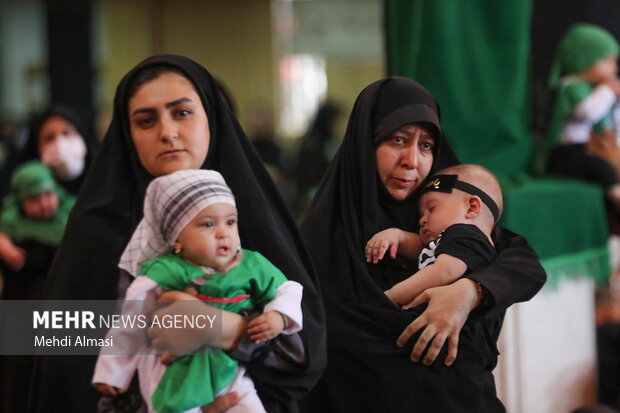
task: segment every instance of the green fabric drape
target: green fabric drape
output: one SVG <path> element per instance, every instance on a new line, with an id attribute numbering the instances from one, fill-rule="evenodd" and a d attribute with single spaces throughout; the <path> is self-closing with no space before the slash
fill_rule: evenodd
<path id="1" fill-rule="evenodd" d="M 533 146 L 529 131 L 528 70 L 529 56 L 531 0 L 498 1 L 494 0 L 386 0 L 386 28 L 389 74 L 410 77 L 425 85 L 438 101 L 442 111 L 442 125 L 462 162 L 481 164 L 498 173 L 510 174 L 523 171 L 528 164 Z"/>
<path id="2" fill-rule="evenodd" d="M 533 179 L 523 176 L 508 179 L 499 177 L 504 194 L 504 213 L 500 221 L 501 225 L 515 230 L 527 237 L 532 246 L 537 252 L 548 275 L 547 286 L 556 287 L 560 279 L 568 276 L 587 275 L 599 282 L 606 280 L 610 272 L 609 254 L 607 246 L 607 222 L 606 213 L 602 203 L 603 196 L 601 187 L 590 183 L 561 179 Z"/>
<path id="3" fill-rule="evenodd" d="M 442 125 L 461 161 L 485 165 L 502 179 L 505 208 L 501 224 L 525 236 L 540 256 L 549 276 L 549 284 L 554 287 L 563 276 L 587 275 L 600 282 L 609 275 L 608 235 L 603 197 L 600 188 L 582 182 L 549 179 L 535 180 L 527 175 L 533 153 L 533 140 L 529 129 L 530 119 L 529 71 L 531 0 L 498 1 L 494 0 L 386 0 L 386 37 L 389 74 L 413 78 L 426 86 L 439 102 L 442 112 Z"/>

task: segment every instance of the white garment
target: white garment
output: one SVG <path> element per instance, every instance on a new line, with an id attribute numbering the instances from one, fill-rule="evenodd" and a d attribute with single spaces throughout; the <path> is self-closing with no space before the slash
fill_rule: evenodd
<path id="1" fill-rule="evenodd" d="M 446 230 L 443 230 L 436 239 L 431 241 L 424 246 L 418 257 L 418 270 L 420 270 L 431 264 L 432 264 L 436 261 L 435 250 L 439 245 L 441 241 L 443 234 Z"/>
<path id="2" fill-rule="evenodd" d="M 577 105 L 565 125 L 561 135 L 562 143 L 567 144 L 584 144 L 588 142 L 590 138 L 590 133 L 594 124 L 602 119 L 612 108 L 616 100 L 616 96 L 611 88 L 603 84 L 595 87 L 591 94 L 588 96 Z M 562 86 L 564 87 L 573 81 L 573 78 L 568 77 L 562 80 Z"/>

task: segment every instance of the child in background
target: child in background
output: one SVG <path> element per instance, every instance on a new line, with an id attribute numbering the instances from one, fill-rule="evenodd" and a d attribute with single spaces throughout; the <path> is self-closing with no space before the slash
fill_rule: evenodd
<path id="1" fill-rule="evenodd" d="M 248 335 L 258 343 L 274 338 L 279 334 L 293 334 L 302 328 L 301 298 L 302 287 L 299 283 L 288 281 L 278 269 L 259 253 L 241 249 L 237 225 L 237 212 L 233 195 L 220 174 L 209 170 L 183 170 L 154 179 L 147 189 L 144 205 L 144 216 L 123 253 L 119 267 L 137 276 L 128 289 L 125 300 L 154 300 L 166 290 L 199 290 L 200 298 L 224 310 L 238 312 L 245 308 L 264 305 L 263 313 L 248 324 Z M 100 355 L 92 382 L 99 391 L 112 397 L 126 390 L 135 370 L 139 371 L 141 391 L 150 411 L 167 412 L 196 411 L 222 394 L 237 391 L 241 400 L 228 411 L 264 412 L 264 408 L 244 368 L 222 351 L 213 351 L 202 354 L 182 356 L 165 367 L 153 351 L 143 356 L 121 355 Z"/>
<path id="2" fill-rule="evenodd" d="M 63 235 L 69 213 L 75 202 L 75 198 L 67 194 L 65 190 L 57 185 L 49 168 L 38 161 L 29 161 L 16 168 L 11 178 L 11 193 L 5 197 L 0 215 L 0 257 L 11 271 L 19 272 L 29 261 L 28 250 L 32 250 L 33 255 L 41 255 L 34 252 L 35 244 L 41 248 L 45 248 L 55 251 Z M 51 261 L 52 252 L 44 268 L 46 273 Z M 38 257 L 37 261 L 42 260 Z"/>
<path id="3" fill-rule="evenodd" d="M 419 203 L 420 207 L 420 235 L 393 228 L 379 232 L 368 241 L 366 248 L 366 261 L 376 263 L 388 252 L 394 259 L 397 253 L 409 259 L 418 259 L 419 271 L 407 279 L 397 284 L 385 292 L 392 302 L 405 308 L 421 293 L 428 288 L 450 284 L 469 272 L 487 265 L 495 259 L 496 251 L 491 238 L 491 233 L 501 213 L 502 207 L 502 197 L 500 185 L 494 175 L 485 168 L 475 165 L 459 165 L 442 170 L 431 178 L 423 190 Z"/>
<path id="4" fill-rule="evenodd" d="M 617 77 L 619 45 L 613 36 L 602 28 L 589 24 L 577 24 L 570 28 L 561 41 L 552 67 L 549 84 L 554 95 L 550 122 L 541 160 L 546 163 L 547 172 L 596 183 L 603 187 L 607 198 L 617 210 L 620 210 L 620 182 L 618 178 L 620 171 L 620 149 L 617 144 L 616 135 L 619 125 L 614 125 L 612 110 L 620 94 L 620 82 Z"/>

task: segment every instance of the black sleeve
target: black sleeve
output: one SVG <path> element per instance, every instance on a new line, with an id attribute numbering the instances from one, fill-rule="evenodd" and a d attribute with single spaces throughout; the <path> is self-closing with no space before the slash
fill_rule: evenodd
<path id="1" fill-rule="evenodd" d="M 529 300 L 541 289 L 547 278 L 546 274 L 535 251 L 530 246 L 525 238 L 497 225 L 493 232 L 493 238 L 498 254 L 497 259 L 488 266 L 472 272 L 467 277 L 478 282 L 485 288 L 487 304 L 483 314 L 484 318 L 492 318 L 498 316 L 510 306 L 515 303 Z"/>
<path id="2" fill-rule="evenodd" d="M 446 254 L 459 259 L 465 263 L 467 267 L 467 273 L 486 266 L 492 263 L 495 259 L 497 255 L 495 248 L 489 241 L 487 237 L 477 226 L 469 224 L 456 224 L 449 227 L 442 233 L 440 242 L 435 251 L 435 256 L 438 257 L 442 254 Z"/>
<path id="3" fill-rule="evenodd" d="M 263 343 L 258 344 L 251 340 L 246 332 L 244 332 L 238 345 L 234 350 L 228 352 L 228 355 L 240 362 L 247 364 L 252 363 L 258 363 L 268 367 L 283 371 L 297 371 L 304 364 L 305 358 L 305 351 L 303 343 L 298 333 L 290 335 L 279 335 L 273 339 Z M 240 312 L 249 322 L 262 314 L 262 312 L 250 309 L 245 309 Z"/>

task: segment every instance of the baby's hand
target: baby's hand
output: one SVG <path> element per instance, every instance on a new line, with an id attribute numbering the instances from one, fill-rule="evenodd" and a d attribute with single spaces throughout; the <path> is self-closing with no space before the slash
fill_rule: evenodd
<path id="1" fill-rule="evenodd" d="M 376 263 L 384 257 L 385 253 L 389 247 L 391 258 L 396 258 L 401 237 L 401 230 L 394 228 L 389 228 L 374 235 L 368 242 L 366 246 L 365 253 L 367 262 Z"/>
<path id="2" fill-rule="evenodd" d="M 6 262 L 12 269 L 16 271 L 22 268 L 25 263 L 26 257 L 26 252 L 21 248 L 16 246 L 9 237 L 5 234 L 0 234 L 0 258 Z"/>
<path id="3" fill-rule="evenodd" d="M 284 329 L 284 322 L 283 315 L 276 311 L 268 311 L 248 323 L 248 329 L 247 331 L 251 339 L 257 343 L 261 343 L 274 338 Z"/>
<path id="4" fill-rule="evenodd" d="M 189 294 L 196 296 L 197 296 L 199 291 L 198 290 L 196 287 L 196 285 L 192 283 L 191 283 L 189 284 L 188 284 L 184 291 Z"/>
<path id="5" fill-rule="evenodd" d="M 95 387 L 97 391 L 108 396 L 113 397 L 126 392 L 126 389 L 118 388 L 108 384 L 104 383 L 95 383 L 94 386 Z"/>
<path id="6" fill-rule="evenodd" d="M 159 355 L 159 359 L 162 364 L 166 365 L 166 366 L 171 364 L 177 357 L 176 355 L 166 354 L 161 354 L 163 355 Z"/>

